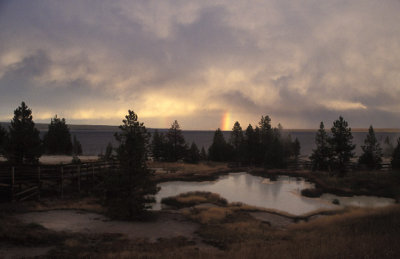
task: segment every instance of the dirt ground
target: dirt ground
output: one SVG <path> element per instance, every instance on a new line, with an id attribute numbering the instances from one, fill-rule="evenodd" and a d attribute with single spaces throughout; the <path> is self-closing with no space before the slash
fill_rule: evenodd
<path id="1" fill-rule="evenodd" d="M 50 210 L 52 211 L 34 212 L 30 212 L 15 216 L 24 223 L 30 224 L 31 223 L 39 224 L 48 229 L 56 231 L 60 231 L 86 233 L 112 233 L 125 234 L 129 239 L 144 238 L 154 243 L 158 238 L 167 238 L 181 236 L 191 239 L 196 238 L 194 233 L 197 229 L 199 225 L 189 221 L 179 214 L 162 212 L 158 214 L 154 221 L 142 222 L 114 221 L 100 214 L 76 210 Z"/>

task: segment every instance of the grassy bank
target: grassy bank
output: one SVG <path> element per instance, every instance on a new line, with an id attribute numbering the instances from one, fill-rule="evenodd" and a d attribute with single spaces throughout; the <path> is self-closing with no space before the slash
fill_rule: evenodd
<path id="1" fill-rule="evenodd" d="M 342 196 L 365 195 L 372 195 L 382 197 L 395 198 L 399 203 L 400 199 L 400 172 L 386 171 L 360 171 L 348 172 L 345 176 L 341 177 L 330 175 L 329 172 L 314 172 L 307 170 L 287 170 L 283 169 L 267 170 L 258 168 L 256 169 L 249 169 L 248 172 L 254 175 L 273 178 L 279 175 L 286 175 L 296 177 L 302 177 L 311 182 L 315 183 L 316 189 L 307 189 L 301 193 L 309 197 L 318 197 L 324 193 L 330 193 Z"/>
<path id="2" fill-rule="evenodd" d="M 387 208 L 374 210 L 357 210 L 344 214 L 318 219 L 312 222 L 292 226 L 286 232 L 277 232 L 269 234 L 264 234 L 260 237 L 256 239 L 250 239 L 244 242 L 239 242 L 231 246 L 227 256 L 234 258 L 399 258 L 400 254 L 400 207 L 398 205 Z"/>
<path id="3" fill-rule="evenodd" d="M 175 208 L 179 208 L 190 207 L 204 203 L 214 204 L 215 205 L 219 206 L 223 206 L 227 205 L 227 200 L 224 198 L 220 197 L 220 195 L 213 193 L 209 192 L 205 192 L 198 191 L 194 192 L 183 193 L 179 195 L 172 197 L 167 197 L 162 199 L 161 203 Z"/>
<path id="4" fill-rule="evenodd" d="M 229 168 L 226 163 L 212 162 L 202 162 L 198 164 L 193 164 L 178 162 L 169 163 L 167 162 L 150 162 L 148 165 L 149 168 L 162 168 L 162 171 L 156 171 L 153 179 L 158 182 L 173 181 L 210 181 L 218 179 L 219 176 L 232 172 L 245 171 L 245 168 Z"/>

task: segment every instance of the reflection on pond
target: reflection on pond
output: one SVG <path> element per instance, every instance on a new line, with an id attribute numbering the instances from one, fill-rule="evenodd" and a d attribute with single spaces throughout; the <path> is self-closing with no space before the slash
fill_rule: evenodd
<path id="1" fill-rule="evenodd" d="M 352 197 L 342 201 L 342 197 L 338 197 L 334 195 L 325 195 L 320 198 L 309 198 L 301 196 L 301 190 L 307 188 L 314 188 L 314 184 L 303 180 L 305 179 L 286 176 L 279 176 L 276 181 L 272 181 L 266 178 L 255 176 L 245 173 L 232 173 L 228 175 L 222 176 L 216 181 L 194 182 L 175 181 L 160 183 L 161 190 L 156 195 L 156 203 L 152 208 L 156 210 L 161 209 L 161 199 L 165 197 L 175 196 L 179 194 L 191 191 L 206 191 L 220 194 L 230 202 L 241 202 L 249 205 L 281 211 L 287 212 L 294 215 L 300 215 L 320 209 L 332 209 L 340 207 L 331 203 L 333 199 L 339 199 L 341 204 L 345 205 L 366 206 L 383 206 L 388 204 L 395 203 L 393 199 L 380 198 L 367 196 L 361 196 L 361 202 L 358 197 Z"/>

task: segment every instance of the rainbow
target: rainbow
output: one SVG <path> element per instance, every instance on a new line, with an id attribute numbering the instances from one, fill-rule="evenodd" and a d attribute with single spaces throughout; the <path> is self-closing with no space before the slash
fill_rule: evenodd
<path id="1" fill-rule="evenodd" d="M 230 130 L 232 126 L 231 123 L 231 116 L 230 112 L 225 112 L 222 117 L 221 124 L 221 130 L 227 131 L 225 130 Z"/>

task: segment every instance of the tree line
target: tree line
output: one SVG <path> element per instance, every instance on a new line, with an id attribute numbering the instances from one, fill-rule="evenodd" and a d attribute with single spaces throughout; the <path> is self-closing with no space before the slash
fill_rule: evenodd
<path id="1" fill-rule="evenodd" d="M 208 149 L 207 153 L 203 146 L 200 151 L 194 141 L 189 147 L 184 138 L 178 122 L 175 120 L 166 134 L 160 133 L 155 129 L 151 144 L 151 151 L 153 159 L 157 161 L 175 162 L 181 160 L 192 163 L 196 163 L 201 160 L 207 160 L 221 162 L 234 162 L 240 165 L 253 165 L 269 167 L 285 167 L 291 158 L 296 160 L 300 153 L 300 143 L 297 138 L 293 141 L 290 134 L 284 134 L 280 123 L 276 129 L 271 126 L 271 120 L 269 116 L 262 116 L 258 126 L 254 128 L 250 124 L 244 132 L 238 120 L 235 122 L 231 132 L 230 138 L 226 140 L 220 128 L 215 131 L 212 144 Z"/>
<path id="2" fill-rule="evenodd" d="M 263 166 L 267 168 L 281 168 L 286 167 L 290 159 L 297 160 L 300 153 L 300 143 L 298 139 L 292 140 L 291 135 L 283 133 L 283 127 L 279 124 L 275 129 L 271 125 L 271 118 L 267 115 L 262 117 L 255 129 L 250 123 L 244 132 L 238 120 L 234 124 L 228 141 L 226 141 L 222 132 L 219 128 L 215 131 L 212 144 L 208 150 L 208 158 L 213 161 L 235 162 L 240 165 L 257 166 Z"/>
<path id="3" fill-rule="evenodd" d="M 40 137 L 40 132 L 35 126 L 32 115 L 32 110 L 23 101 L 20 106 L 15 110 L 13 118 L 7 130 L 0 125 L 0 155 L 3 155 L 7 159 L 9 163 L 18 165 L 23 164 L 37 164 L 41 155 L 43 154 L 72 155 L 76 156 L 82 154 L 82 146 L 75 136 L 71 137 L 69 129 L 64 118 L 61 119 L 56 116 L 52 118 L 47 131 L 44 136 L 43 141 Z"/>
<path id="4" fill-rule="evenodd" d="M 316 134 L 315 139 L 316 149 L 314 149 L 310 157 L 312 165 L 312 170 L 330 171 L 337 172 L 340 174 L 344 174 L 347 166 L 351 159 L 355 158 L 355 154 L 354 150 L 356 145 L 352 143 L 353 136 L 347 121 L 346 122 L 341 115 L 340 118 L 334 121 L 329 134 L 325 129 L 323 121 L 320 123 L 320 127 Z M 377 139 L 372 124 L 369 128 L 368 133 L 361 148 L 363 152 L 358 159 L 358 163 L 361 167 L 372 170 L 382 168 L 382 163 L 383 151 L 378 140 Z M 396 170 L 400 169 L 400 137 L 397 141 L 397 147 L 390 151 L 392 157 L 391 162 L 392 168 Z M 390 144 L 388 138 L 386 138 L 385 143 Z"/>

